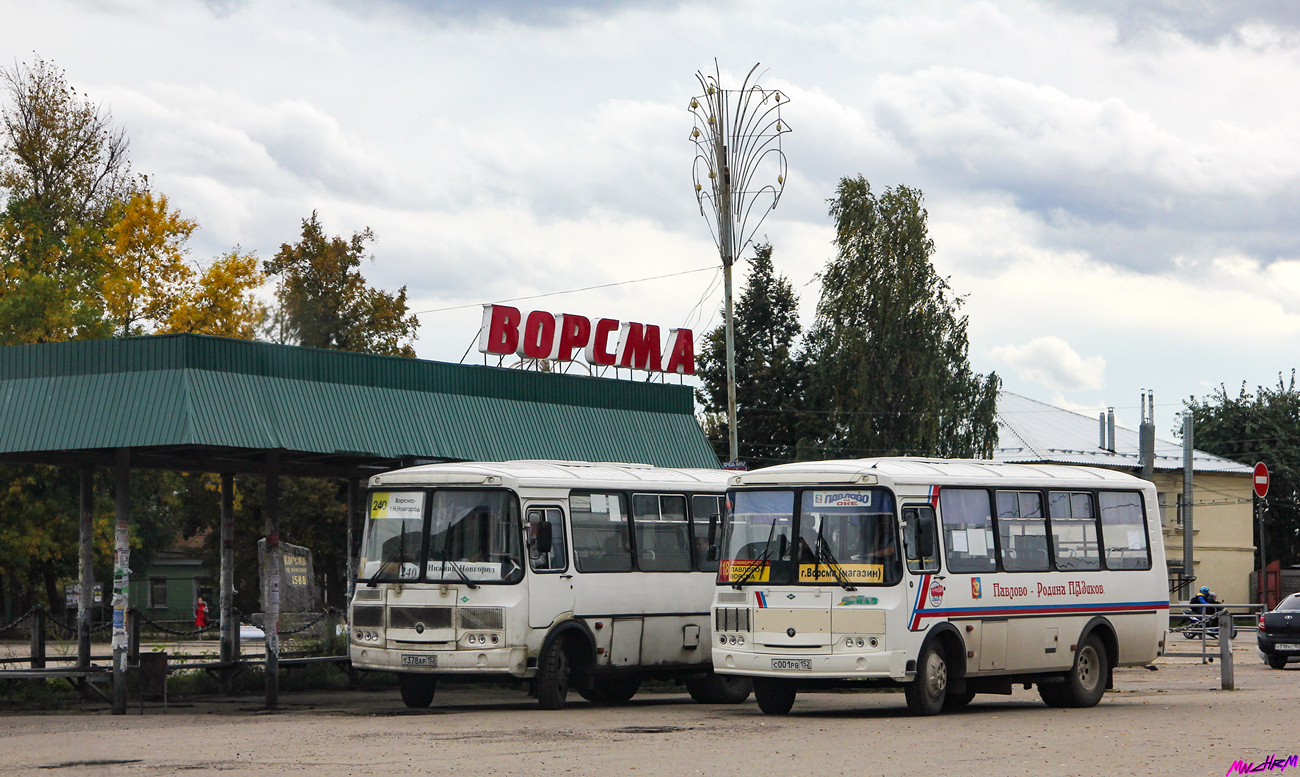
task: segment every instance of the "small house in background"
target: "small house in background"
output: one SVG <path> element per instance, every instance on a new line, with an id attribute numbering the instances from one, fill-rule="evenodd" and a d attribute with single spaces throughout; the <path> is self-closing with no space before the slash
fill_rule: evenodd
<path id="1" fill-rule="evenodd" d="M 130 595 L 132 604 L 151 620 L 174 628 L 193 629 L 194 609 L 197 598 L 201 595 L 209 605 L 211 619 L 217 617 L 216 590 L 212 574 L 205 567 L 201 558 L 203 538 L 199 537 L 178 543 L 167 550 L 159 552 L 146 570 L 133 569 Z"/>
<path id="2" fill-rule="evenodd" d="M 1214 590 L 1222 601 L 1234 603 L 1250 602 L 1251 578 L 1255 568 L 1255 548 L 1253 538 L 1253 470 L 1249 466 L 1197 450 L 1193 456 L 1193 499 L 1192 524 L 1195 588 L 1205 585 Z M 1097 466 L 1141 475 L 1139 433 L 1098 419 L 1004 391 L 999 394 L 996 414 L 1000 439 L 993 458 L 998 461 L 1020 463 L 1043 463 Z M 1182 444 L 1156 439 L 1152 470 L 1157 491 L 1171 586 L 1171 600 L 1181 598 L 1171 585 L 1183 575 L 1183 453 Z"/>

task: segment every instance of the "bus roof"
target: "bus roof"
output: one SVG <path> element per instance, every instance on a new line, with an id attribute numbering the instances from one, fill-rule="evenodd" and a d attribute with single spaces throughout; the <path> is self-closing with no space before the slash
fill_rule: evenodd
<path id="1" fill-rule="evenodd" d="M 1104 468 L 1065 465 L 1001 463 L 989 460 L 896 457 L 791 463 L 732 476 L 729 481 L 732 486 L 757 485 L 834 483 L 838 484 L 869 483 L 874 475 L 878 482 L 889 484 L 946 485 L 986 485 L 998 481 L 1025 486 L 1059 487 L 1140 486 L 1147 482 L 1128 474 Z"/>
<path id="2" fill-rule="evenodd" d="M 396 470 L 371 477 L 368 484 L 373 488 L 398 486 L 475 485 L 516 487 L 601 488 L 628 488 L 630 483 L 641 483 L 648 487 L 664 488 L 672 487 L 690 491 L 702 486 L 707 490 L 720 490 L 726 485 L 728 472 L 717 469 L 691 469 L 663 468 L 633 463 L 533 460 L 516 460 L 500 462 L 466 462 L 423 465 Z"/>

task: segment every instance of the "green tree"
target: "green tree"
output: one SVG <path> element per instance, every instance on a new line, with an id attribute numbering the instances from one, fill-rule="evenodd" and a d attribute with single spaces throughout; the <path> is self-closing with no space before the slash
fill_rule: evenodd
<path id="1" fill-rule="evenodd" d="M 795 350 L 801 327 L 798 320 L 798 299 L 789 281 L 774 272 L 771 244 L 757 245 L 743 291 L 736 304 L 735 329 L 737 420 L 741 456 L 753 467 L 763 467 L 795 459 L 797 449 L 804 367 Z M 704 386 L 696 393 L 707 414 L 706 431 L 720 459 L 728 456 L 727 399 L 724 325 L 706 334 L 699 358 L 698 372 Z"/>
<path id="2" fill-rule="evenodd" d="M 1193 415 L 1195 447 L 1249 465 L 1264 462 L 1271 473 L 1265 520 L 1266 558 L 1271 561 L 1280 559 L 1283 565 L 1300 564 L 1300 395 L 1294 369 L 1288 382 L 1280 373 L 1276 387 L 1259 386 L 1254 393 L 1249 392 L 1244 382 L 1236 396 L 1231 396 L 1222 385 L 1203 400 L 1192 397 L 1183 403 Z M 1174 434 L 1182 435 L 1180 423 Z"/>
<path id="3" fill-rule="evenodd" d="M 876 196 L 863 176 L 841 179 L 829 211 L 836 223 L 836 256 L 821 273 L 822 293 L 807 344 L 808 381 L 806 438 L 802 455 L 819 458 L 834 456 L 921 455 L 948 457 L 990 457 L 996 442 L 995 404 L 1000 381 L 996 374 L 973 374 L 968 362 L 967 317 L 959 315 L 962 301 L 935 271 L 930 259 L 934 251 L 921 192 L 901 185 Z"/>
<path id="4" fill-rule="evenodd" d="M 122 130 L 113 126 L 111 115 L 71 89 L 62 70 L 38 57 L 32 66 L 0 70 L 0 88 L 6 99 L 0 110 L 0 189 L 5 207 L 0 215 L 0 344 L 51 341 L 110 335 L 98 287 L 104 272 L 104 234 L 118 210 L 119 200 L 131 186 L 127 141 Z"/>
<path id="5" fill-rule="evenodd" d="M 348 239 L 326 236 L 314 210 L 311 217 L 303 220 L 301 238 L 296 244 L 283 244 L 275 257 L 264 264 L 265 273 L 281 277 L 277 286 L 279 310 L 273 323 L 279 331 L 277 337 L 304 346 L 410 357 L 415 355 L 412 344 L 418 325 L 418 319 L 407 310 L 406 287 L 393 294 L 369 287 L 358 269 L 366 255 L 365 245 L 374 238 L 368 228 Z"/>

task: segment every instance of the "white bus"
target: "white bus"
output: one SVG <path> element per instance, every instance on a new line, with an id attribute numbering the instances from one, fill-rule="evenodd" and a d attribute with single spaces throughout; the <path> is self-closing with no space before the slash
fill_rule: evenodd
<path id="1" fill-rule="evenodd" d="M 1155 488 L 1146 481 L 1104 469 L 904 458 L 789 464 L 732 477 L 718 554 L 721 558 L 714 608 L 713 661 L 718 671 L 752 678 L 759 707 L 767 714 L 787 714 L 798 692 L 855 684 L 902 686 L 911 712 L 926 716 L 967 704 L 976 693 L 1010 694 L 1014 685 L 1035 686 L 1048 706 L 1094 706 L 1110 686 L 1114 666 L 1146 665 L 1163 652 L 1168 620 L 1167 578 Z"/>
<path id="2" fill-rule="evenodd" d="M 374 476 L 369 481 L 369 509 L 349 623 L 351 661 L 357 668 L 397 672 L 404 704 L 420 708 L 432 703 L 437 680 L 512 677 L 531 684 L 543 709 L 562 709 L 570 687 L 588 700 L 610 703 L 630 700 L 644 678 L 681 678 L 697 702 L 738 703 L 749 697 L 751 680 L 712 674 L 710 608 L 718 562 L 707 560 L 707 527 L 721 512 L 727 474 L 720 470 L 654 468 L 646 465 L 542 461 L 423 465 Z"/>

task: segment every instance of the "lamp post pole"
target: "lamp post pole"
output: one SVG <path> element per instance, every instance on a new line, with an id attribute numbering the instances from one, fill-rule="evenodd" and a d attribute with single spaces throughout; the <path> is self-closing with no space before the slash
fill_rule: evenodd
<path id="1" fill-rule="evenodd" d="M 696 194 L 702 215 L 709 220 L 719 250 L 724 278 L 724 316 L 729 460 L 735 463 L 739 458 L 736 381 L 733 281 L 733 265 L 768 212 L 774 209 L 783 191 L 787 162 L 781 147 L 781 136 L 790 129 L 781 119 L 780 108 L 783 97 L 778 90 L 766 90 L 751 81 L 759 65 L 754 65 L 739 90 L 722 89 L 718 70 L 712 76 L 696 73 L 704 93 L 692 99 L 689 107 L 696 121 L 691 136 L 697 150 L 693 166 Z M 762 183 L 760 176 L 773 175 L 775 183 Z"/>

